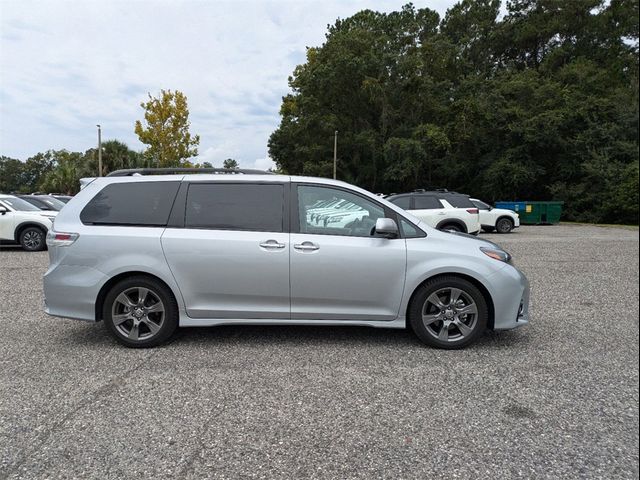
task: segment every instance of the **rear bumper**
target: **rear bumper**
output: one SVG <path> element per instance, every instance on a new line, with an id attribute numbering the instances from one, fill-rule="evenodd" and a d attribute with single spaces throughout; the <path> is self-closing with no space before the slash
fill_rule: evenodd
<path id="1" fill-rule="evenodd" d="M 89 321 L 96 321 L 95 310 L 95 302 L 101 287 L 109 278 L 101 272 L 86 266 L 58 265 L 49 269 L 44 275 L 43 282 L 45 301 L 45 312 L 50 315 Z"/>

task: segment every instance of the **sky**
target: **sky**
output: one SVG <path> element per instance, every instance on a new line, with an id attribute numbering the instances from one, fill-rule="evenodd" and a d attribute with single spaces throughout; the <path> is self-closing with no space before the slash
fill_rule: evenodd
<path id="1" fill-rule="evenodd" d="M 200 135 L 198 162 L 208 161 L 219 167 L 225 158 L 236 158 L 241 167 L 266 169 L 274 165 L 267 153 L 267 138 L 278 127 L 281 98 L 289 92 L 288 79 L 297 65 L 305 62 L 305 47 L 322 45 L 328 25 L 366 8 L 387 12 L 400 9 L 407 1 L 324 0 L 312 1 L 236 1 L 102 0 L 58 1 L 0 0 L 0 154 L 23 160 L 37 153 L 52 149 L 84 151 L 97 144 L 97 124 L 101 124 L 103 140 L 115 139 L 123 141 L 136 151 L 144 149 L 134 132 L 134 121 L 144 119 L 141 104 L 149 94 L 157 96 L 161 89 L 181 90 L 187 97 L 190 111 L 191 133 Z M 452 0 L 413 1 L 417 7 L 430 7 L 442 15 L 456 2 Z"/>

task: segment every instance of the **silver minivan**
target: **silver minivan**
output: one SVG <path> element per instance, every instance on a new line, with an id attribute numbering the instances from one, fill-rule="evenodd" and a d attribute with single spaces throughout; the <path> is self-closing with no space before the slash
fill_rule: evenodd
<path id="1" fill-rule="evenodd" d="M 51 263 L 43 279 L 47 314 L 95 322 L 103 320 L 111 335 L 128 347 L 152 347 L 168 340 L 178 327 L 242 324 L 265 325 L 353 325 L 390 328 L 411 328 L 427 345 L 451 349 L 469 345 L 487 329 L 511 329 L 528 324 L 529 287 L 527 279 L 512 263 L 511 256 L 497 245 L 468 235 L 437 231 L 405 211 L 378 196 L 343 182 L 321 178 L 286 176 L 234 170 L 198 169 L 198 175 L 179 169 L 144 169 L 119 171 L 91 181 L 62 209 L 46 239 Z"/>

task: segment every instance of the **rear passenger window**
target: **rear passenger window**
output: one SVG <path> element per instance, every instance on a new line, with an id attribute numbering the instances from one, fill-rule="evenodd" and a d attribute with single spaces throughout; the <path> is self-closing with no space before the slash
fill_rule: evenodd
<path id="1" fill-rule="evenodd" d="M 475 208 L 475 205 L 471 202 L 470 198 L 464 195 L 449 195 L 444 197 L 453 207 L 458 208 Z"/>
<path id="2" fill-rule="evenodd" d="M 427 209 L 437 209 L 444 208 L 440 202 L 437 198 L 429 196 L 414 196 L 414 209 L 418 210 Z"/>
<path id="3" fill-rule="evenodd" d="M 161 226 L 166 226 L 167 222 L 180 182 L 154 181 L 156 182 L 133 182 L 109 184 L 104 188 L 85 206 L 80 215 L 80 219 L 84 224 L 103 225 Z"/>
<path id="4" fill-rule="evenodd" d="M 189 187 L 187 198 L 185 222 L 185 228 L 201 228 L 225 230 L 234 230 L 276 232 L 283 232 L 284 189 L 282 185 L 276 184 L 224 184 L 220 183 L 208 184 L 192 183 Z"/>
<path id="5" fill-rule="evenodd" d="M 405 197 L 401 197 L 390 199 L 390 202 L 403 209 L 408 210 L 410 209 L 411 197 L 407 196 L 403 196 Z"/>

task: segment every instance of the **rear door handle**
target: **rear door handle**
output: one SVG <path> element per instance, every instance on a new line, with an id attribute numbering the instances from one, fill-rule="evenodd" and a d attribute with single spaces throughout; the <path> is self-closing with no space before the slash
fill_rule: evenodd
<path id="1" fill-rule="evenodd" d="M 321 248 L 317 245 L 311 242 L 306 241 L 300 244 L 294 244 L 294 249 L 301 251 L 315 251 Z"/>
<path id="2" fill-rule="evenodd" d="M 274 240 L 267 240 L 267 241 L 260 243 L 260 247 L 267 249 L 281 249 L 285 248 L 285 244 L 279 243 L 278 241 Z"/>

